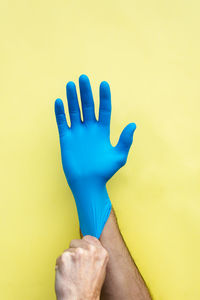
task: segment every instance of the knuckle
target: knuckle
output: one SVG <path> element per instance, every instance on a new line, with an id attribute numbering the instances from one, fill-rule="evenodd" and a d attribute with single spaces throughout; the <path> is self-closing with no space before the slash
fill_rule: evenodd
<path id="1" fill-rule="evenodd" d="M 105 258 L 103 259 L 108 260 L 109 256 L 108 251 L 104 248 L 102 246 L 101 252 L 102 258 Z"/>
<path id="2" fill-rule="evenodd" d="M 63 264 L 68 260 L 70 256 L 70 252 L 66 251 L 65 251 L 61 254 L 60 258 L 60 262 Z"/>
<path id="3" fill-rule="evenodd" d="M 90 254 L 92 254 L 92 255 L 96 253 L 96 248 L 93 244 L 89 244 L 88 247 L 88 251 L 89 249 Z"/>
<path id="4" fill-rule="evenodd" d="M 66 259 L 66 254 L 63 253 L 60 257 L 60 261 L 62 265 L 65 261 Z"/>
<path id="5" fill-rule="evenodd" d="M 85 253 L 85 250 L 83 248 L 79 247 L 77 247 L 75 251 L 75 254 L 77 258 L 78 258 L 82 257 Z"/>

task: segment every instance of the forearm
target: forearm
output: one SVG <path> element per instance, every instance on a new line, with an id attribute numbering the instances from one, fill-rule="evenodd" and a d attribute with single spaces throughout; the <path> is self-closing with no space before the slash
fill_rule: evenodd
<path id="1" fill-rule="evenodd" d="M 109 261 L 107 266 L 107 270 L 106 277 L 102 290 L 102 294 L 101 299 L 105 300 L 112 299 L 118 300 L 124 299 L 147 300 L 151 299 L 150 294 L 147 287 L 134 262 L 126 246 L 122 236 L 120 233 L 115 215 L 113 209 L 110 215 L 101 235 L 100 241 L 104 248 L 108 251 L 109 255 Z"/>

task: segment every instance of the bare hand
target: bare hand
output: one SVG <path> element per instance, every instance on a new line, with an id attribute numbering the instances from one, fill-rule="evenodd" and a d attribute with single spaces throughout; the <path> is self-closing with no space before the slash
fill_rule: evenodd
<path id="1" fill-rule="evenodd" d="M 72 240 L 70 244 L 70 248 L 64 251 L 62 255 L 57 259 L 56 264 L 56 272 L 55 289 L 57 297 L 57 300 L 76 300 L 96 300 L 100 298 L 100 294 L 103 283 L 105 278 L 106 270 L 106 266 L 108 262 L 108 255 L 107 251 L 103 248 L 99 240 L 94 237 L 90 236 L 86 236 L 79 240 Z"/>

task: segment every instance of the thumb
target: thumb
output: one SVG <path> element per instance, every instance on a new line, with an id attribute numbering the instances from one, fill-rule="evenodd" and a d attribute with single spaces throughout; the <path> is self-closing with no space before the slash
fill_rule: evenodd
<path id="1" fill-rule="evenodd" d="M 133 140 L 133 135 L 136 128 L 136 124 L 134 123 L 130 123 L 124 128 L 121 134 L 118 142 L 116 146 L 116 148 L 120 151 L 126 152 L 128 154 L 130 148 Z"/>

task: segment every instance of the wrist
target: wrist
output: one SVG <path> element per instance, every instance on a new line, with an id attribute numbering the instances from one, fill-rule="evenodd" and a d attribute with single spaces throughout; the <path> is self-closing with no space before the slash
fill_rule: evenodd
<path id="1" fill-rule="evenodd" d="M 109 216 L 112 207 L 107 191 L 105 182 L 97 180 L 91 179 L 83 179 L 75 182 L 71 188 L 76 204 L 78 213 L 81 231 L 83 235 L 91 235 L 99 238 L 106 222 Z"/>
<path id="2" fill-rule="evenodd" d="M 102 179 L 96 178 L 94 177 L 96 176 L 84 176 L 84 177 L 73 179 L 73 181 L 68 182 L 71 190 L 72 190 L 73 195 L 76 195 L 78 191 L 79 192 L 86 192 L 91 190 L 97 192 L 100 190 L 104 189 L 105 186 L 106 188 L 106 181 Z"/>

